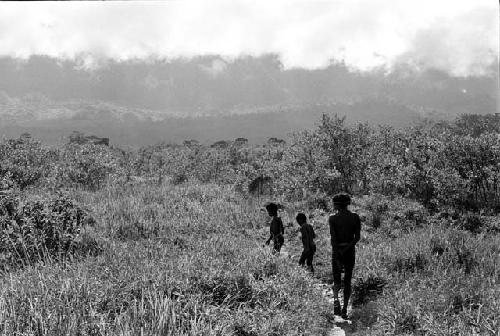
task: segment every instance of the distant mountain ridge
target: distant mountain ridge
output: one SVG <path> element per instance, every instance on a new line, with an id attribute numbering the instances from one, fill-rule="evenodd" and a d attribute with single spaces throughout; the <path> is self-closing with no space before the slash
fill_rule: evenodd
<path id="1" fill-rule="evenodd" d="M 26 101 L 22 99 L 8 97 L 4 94 L 0 102 L 0 136 L 15 137 L 24 132 L 30 133 L 35 137 L 49 143 L 66 142 L 70 133 L 74 130 L 109 138 L 112 144 L 131 146 L 138 146 L 161 142 L 182 142 L 187 139 L 196 139 L 203 142 L 212 142 L 223 139 L 246 138 L 253 142 L 262 142 L 271 137 L 287 138 L 291 133 L 314 127 L 323 113 L 346 116 L 348 122 L 367 122 L 371 124 L 387 124 L 397 127 L 407 126 L 413 122 L 426 118 L 439 119 L 450 119 L 454 115 L 443 111 L 402 104 L 389 97 L 371 96 L 361 99 L 339 102 L 308 104 L 280 105 L 223 111 L 216 115 L 212 114 L 193 116 L 189 116 L 146 109 L 130 108 L 107 102 L 85 101 L 55 102 L 43 97 Z"/>
<path id="2" fill-rule="evenodd" d="M 322 69 L 284 69 L 277 55 L 266 55 L 261 57 L 243 57 L 229 62 L 219 56 L 206 56 L 187 59 L 118 62 L 110 60 L 98 69 L 86 70 L 75 60 L 59 60 L 43 56 L 35 56 L 25 61 L 0 56 L 0 136 L 15 136 L 26 131 L 49 143 L 61 141 L 74 130 L 109 138 L 111 143 L 135 146 L 163 141 L 180 142 L 189 138 L 207 142 L 242 137 L 255 141 L 265 140 L 269 137 L 285 138 L 289 133 L 313 127 L 322 113 L 346 115 L 349 122 L 368 122 L 372 124 L 386 124 L 401 127 L 423 118 L 448 119 L 462 113 L 486 114 L 496 112 L 498 98 L 497 69 L 492 68 L 492 76 L 463 78 L 453 77 L 438 71 L 416 71 L 408 67 L 401 67 L 388 74 L 382 71 L 357 72 L 338 62 Z"/>

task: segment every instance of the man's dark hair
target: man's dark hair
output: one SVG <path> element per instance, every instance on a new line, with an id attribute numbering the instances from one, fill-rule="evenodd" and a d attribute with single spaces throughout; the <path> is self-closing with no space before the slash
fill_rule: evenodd
<path id="1" fill-rule="evenodd" d="M 276 214 L 278 210 L 278 208 L 277 204 L 273 203 L 270 203 L 265 206 L 266 210 L 270 213 Z"/>
<path id="2" fill-rule="evenodd" d="M 336 194 L 333 198 L 333 203 L 337 205 L 345 207 L 349 205 L 351 203 L 351 199 L 349 195 L 341 193 L 342 194 Z"/>
<path id="3" fill-rule="evenodd" d="M 306 222 L 307 220 L 307 218 L 305 214 L 303 213 L 298 213 L 296 217 L 297 222 Z"/>

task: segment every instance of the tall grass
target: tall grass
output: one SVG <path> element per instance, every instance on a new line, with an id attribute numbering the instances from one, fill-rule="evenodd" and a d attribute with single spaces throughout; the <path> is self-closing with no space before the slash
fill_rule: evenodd
<path id="1" fill-rule="evenodd" d="M 97 221 L 91 233 L 104 242 L 104 251 L 99 255 L 71 262 L 35 264 L 3 275 L 0 291 L 0 331 L 2 335 L 227 335 L 235 334 L 282 335 L 317 335 L 326 330 L 329 307 L 321 300 L 321 294 L 313 289 L 314 280 L 288 260 L 273 256 L 260 245 L 268 230 L 263 225 L 264 218 L 258 208 L 242 201 L 228 188 L 211 185 L 202 186 L 188 185 L 178 187 L 136 185 L 125 187 L 112 187 L 95 193 L 75 191 L 74 198 L 90 209 Z"/>

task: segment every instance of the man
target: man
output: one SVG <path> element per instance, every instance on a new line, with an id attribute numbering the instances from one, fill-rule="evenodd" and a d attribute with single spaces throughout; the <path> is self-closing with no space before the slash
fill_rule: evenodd
<path id="1" fill-rule="evenodd" d="M 303 251 L 299 260 L 299 265 L 304 266 L 305 263 L 313 274 L 314 273 L 314 269 L 312 264 L 314 255 L 316 251 L 316 246 L 314 240 L 316 236 L 312 225 L 308 224 L 306 215 L 304 213 L 300 213 L 296 215 L 296 220 L 300 227 L 301 234 L 301 238 L 303 245 Z"/>
<path id="2" fill-rule="evenodd" d="M 270 203 L 266 205 L 266 209 L 270 217 L 272 217 L 270 225 L 270 236 L 265 245 L 269 245 L 270 241 L 273 240 L 274 253 L 280 253 L 281 248 L 284 243 L 284 227 L 281 219 L 278 215 L 278 206 L 274 203 Z"/>
<path id="3" fill-rule="evenodd" d="M 347 308 L 352 289 L 351 288 L 351 283 L 355 261 L 355 245 L 360 239 L 360 219 L 358 215 L 348 210 L 348 206 L 351 202 L 350 196 L 344 194 L 336 194 L 333 199 L 334 206 L 337 211 L 337 213 L 329 217 L 329 224 L 331 237 L 332 253 L 332 266 L 334 282 L 334 314 L 343 316 L 341 317 L 347 320 Z M 340 304 L 338 294 L 341 287 L 341 273 L 343 267 L 344 269 L 344 297 L 342 310 L 340 312 Z"/>

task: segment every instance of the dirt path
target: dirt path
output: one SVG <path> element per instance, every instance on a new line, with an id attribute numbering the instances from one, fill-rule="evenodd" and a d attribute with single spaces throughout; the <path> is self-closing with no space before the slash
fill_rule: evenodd
<path id="1" fill-rule="evenodd" d="M 329 332 L 327 336 L 343 336 L 348 335 L 345 326 L 351 325 L 352 321 L 342 319 L 340 316 L 335 316 L 334 325 Z M 333 308 L 334 300 L 333 291 L 331 285 L 325 284 L 319 284 L 315 287 L 322 292 L 324 299 L 328 301 Z M 342 294 L 343 293 L 339 293 L 340 301 L 341 303 L 343 299 Z M 352 307 L 349 303 L 348 311 L 352 313 Z"/>
<path id="2" fill-rule="evenodd" d="M 334 324 L 328 332 L 328 336 L 344 336 L 348 335 L 344 327 L 343 329 L 342 326 L 350 325 L 352 323 L 351 321 L 342 319 L 340 316 L 335 316 Z M 328 301 L 331 305 L 333 310 L 334 299 L 333 292 L 331 285 L 321 283 L 315 285 L 315 288 L 321 292 L 324 299 Z M 280 258 L 294 258 L 290 251 L 284 246 L 280 253 Z M 340 301 L 341 303 L 343 299 L 342 292 L 339 293 Z M 349 303 L 348 312 L 352 312 L 352 307 Z"/>

